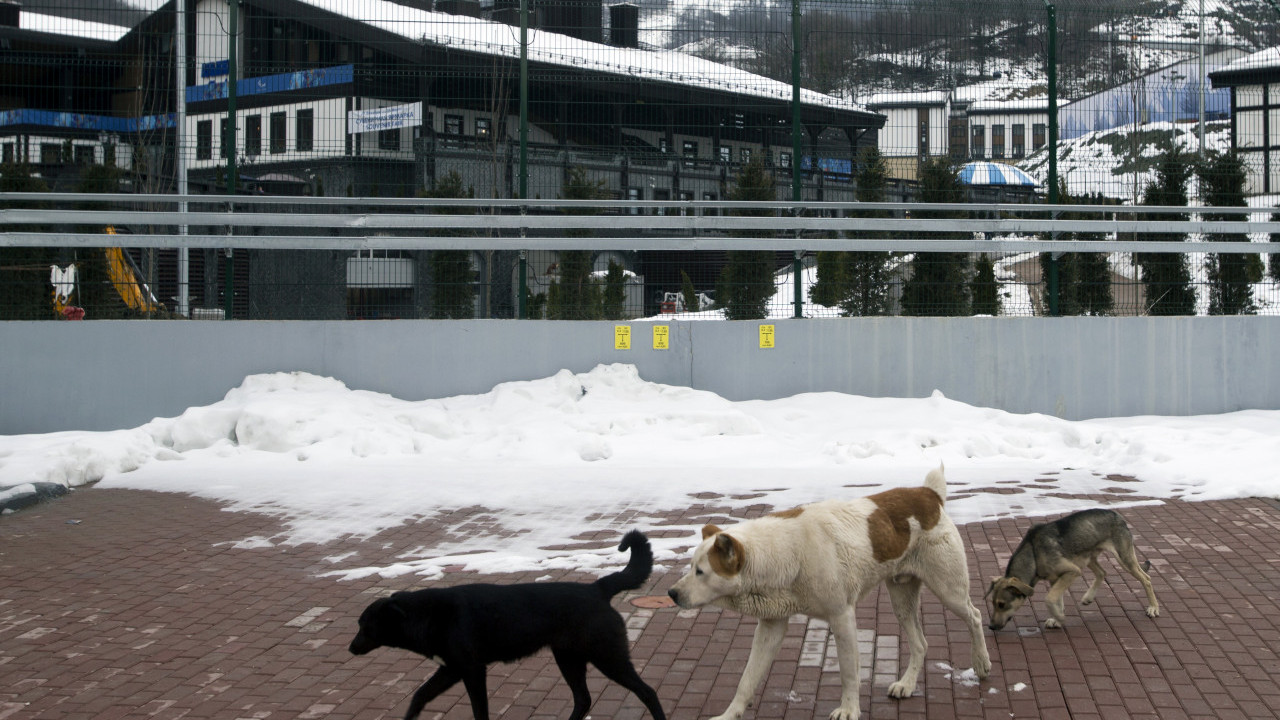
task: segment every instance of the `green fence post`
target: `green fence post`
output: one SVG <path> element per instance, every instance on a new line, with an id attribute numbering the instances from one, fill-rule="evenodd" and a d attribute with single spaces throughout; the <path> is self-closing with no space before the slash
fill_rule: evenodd
<path id="1" fill-rule="evenodd" d="M 1056 54 L 1056 7 L 1046 1 L 1048 28 L 1047 64 L 1048 78 L 1048 153 L 1048 203 L 1055 206 L 1059 201 L 1058 194 L 1057 154 L 1058 136 L 1057 89 Z M 1060 253 L 1051 252 L 1049 259 L 1048 295 L 1049 299 L 1049 314 L 1056 317 L 1059 313 L 1059 271 L 1058 260 Z M 1057 233 L 1053 232 L 1050 236 L 1052 240 L 1057 240 Z M 1057 213 L 1053 212 L 1053 218 L 1057 219 Z"/>
<path id="2" fill-rule="evenodd" d="M 238 170 L 236 157 L 237 145 L 237 120 L 236 116 L 237 80 L 237 8 L 240 0 L 229 1 L 228 26 L 228 65 L 227 98 L 228 132 L 222 139 L 223 145 L 227 153 L 227 191 L 234 201 Z M 227 247 L 224 251 L 224 320 L 232 320 L 234 290 L 233 273 L 233 248 Z M 229 207 L 234 214 L 234 202 Z"/>

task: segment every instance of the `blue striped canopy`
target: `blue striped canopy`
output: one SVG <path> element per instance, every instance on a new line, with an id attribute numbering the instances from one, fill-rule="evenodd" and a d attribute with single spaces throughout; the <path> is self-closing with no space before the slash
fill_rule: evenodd
<path id="1" fill-rule="evenodd" d="M 1033 187 L 1038 184 L 1032 177 L 1025 172 L 1013 166 L 999 163 L 978 161 L 968 163 L 962 166 L 959 172 L 959 178 L 962 183 L 973 185 L 989 185 L 1026 186 Z"/>

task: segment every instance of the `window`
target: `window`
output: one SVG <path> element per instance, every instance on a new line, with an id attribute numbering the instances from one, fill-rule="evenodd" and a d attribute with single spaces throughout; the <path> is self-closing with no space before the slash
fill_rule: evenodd
<path id="1" fill-rule="evenodd" d="M 1046 128 L 1045 124 L 1035 123 L 1037 124 L 1033 124 L 1033 150 L 1037 150 L 1046 144 Z"/>
<path id="2" fill-rule="evenodd" d="M 462 116 L 456 115 L 445 115 L 444 120 L 444 133 L 451 135 L 462 135 L 463 131 L 463 120 Z"/>
<path id="3" fill-rule="evenodd" d="M 740 159 L 741 163 L 745 165 L 751 163 L 752 153 L 752 149 L 744 147 L 740 149 Z"/>
<path id="4" fill-rule="evenodd" d="M 3 163 L 11 163 L 15 162 L 15 143 L 11 142 L 7 142 L 3 144 L 3 154 L 2 159 Z"/>
<path id="5" fill-rule="evenodd" d="M 309 151 L 313 150 L 314 144 L 314 109 L 301 109 L 297 111 L 295 139 L 296 147 L 297 151 Z"/>
<path id="6" fill-rule="evenodd" d="M 40 164 L 56 164 L 61 162 L 61 145 L 54 143 L 42 143 L 40 146 Z"/>
<path id="7" fill-rule="evenodd" d="M 778 158 L 778 167 L 786 169 L 790 169 L 792 165 L 792 154 L 789 152 L 780 152 Z"/>
<path id="8" fill-rule="evenodd" d="M 483 140 L 490 140 L 492 136 L 492 121 L 488 118 L 476 118 L 475 123 L 475 134 L 478 139 Z"/>
<path id="9" fill-rule="evenodd" d="M 965 158 L 968 154 L 967 137 L 967 126 L 965 118 L 961 117 L 951 117 L 949 123 L 949 152 L 951 157 L 957 159 Z"/>
<path id="10" fill-rule="evenodd" d="M 631 202 L 643 200 L 643 192 L 641 188 L 631 187 L 626 188 L 626 197 L 627 201 Z M 640 209 L 636 206 L 632 206 L 627 209 L 628 214 L 636 215 L 640 213 Z"/>
<path id="11" fill-rule="evenodd" d="M 104 147 L 104 159 L 103 164 L 109 167 L 114 167 L 116 164 L 116 145 L 112 142 L 108 142 Z"/>
<path id="12" fill-rule="evenodd" d="M 682 155 L 685 159 L 683 164 L 687 167 L 692 167 L 698 156 L 698 143 L 695 141 L 686 140 L 682 142 Z"/>
<path id="13" fill-rule="evenodd" d="M 401 128 L 392 128 L 378 131 L 378 148 L 381 150 L 398 151 L 401 147 Z"/>
<path id="14" fill-rule="evenodd" d="M 718 149 L 719 160 L 723 163 L 729 163 L 732 159 L 732 148 L 728 146 L 720 146 Z"/>
<path id="15" fill-rule="evenodd" d="M 669 201 L 671 198 L 671 193 L 669 189 L 661 188 L 655 188 L 653 191 L 653 199 L 656 201 Z M 656 207 L 653 214 L 660 215 L 674 214 L 672 208 Z"/>
<path id="16" fill-rule="evenodd" d="M 285 112 L 275 112 L 270 115 L 269 122 L 269 147 L 270 153 L 275 154 L 285 153 L 287 146 L 287 116 Z"/>
<path id="17" fill-rule="evenodd" d="M 235 138 L 230 133 L 229 123 L 226 118 L 220 119 L 220 158 L 228 158 L 228 153 L 230 148 L 234 147 L 235 143 Z"/>
<path id="18" fill-rule="evenodd" d="M 1005 153 L 1005 126 L 1002 124 L 992 125 L 991 132 L 991 154 L 993 158 L 1003 158 Z"/>
<path id="19" fill-rule="evenodd" d="M 95 151 L 92 146 L 78 145 L 74 147 L 74 159 L 76 163 L 86 165 L 95 163 Z"/>
<path id="20" fill-rule="evenodd" d="M 971 156 L 976 159 L 982 159 L 985 155 L 985 125 L 971 125 L 971 130 L 970 134 L 971 140 L 970 144 Z"/>
<path id="21" fill-rule="evenodd" d="M 1012 124 L 1011 155 L 1015 158 L 1022 158 L 1025 154 L 1025 124 Z"/>
<path id="22" fill-rule="evenodd" d="M 918 108 L 917 113 L 918 137 L 918 154 L 922 157 L 927 157 L 930 153 L 930 135 L 929 108 Z"/>
<path id="23" fill-rule="evenodd" d="M 670 153 L 670 145 L 669 140 L 665 137 L 659 138 L 659 151 L 664 154 Z"/>
<path id="24" fill-rule="evenodd" d="M 255 157 L 261 154 L 262 146 L 262 115 L 251 115 L 246 118 L 245 137 L 245 154 L 249 157 Z"/>
<path id="25" fill-rule="evenodd" d="M 212 149 L 213 141 L 211 120 L 197 121 L 196 128 L 196 160 L 208 160 L 212 158 Z"/>

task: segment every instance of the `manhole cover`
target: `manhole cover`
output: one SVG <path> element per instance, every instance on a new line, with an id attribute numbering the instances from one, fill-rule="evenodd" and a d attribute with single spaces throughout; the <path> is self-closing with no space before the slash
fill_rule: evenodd
<path id="1" fill-rule="evenodd" d="M 674 607 L 675 603 L 671 598 L 665 595 L 657 596 L 645 596 L 634 598 L 630 601 L 632 605 L 641 608 L 652 609 Z"/>

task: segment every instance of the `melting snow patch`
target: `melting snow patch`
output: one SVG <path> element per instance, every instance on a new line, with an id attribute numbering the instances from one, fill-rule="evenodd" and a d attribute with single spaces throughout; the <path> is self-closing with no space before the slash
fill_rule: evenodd
<path id="1" fill-rule="evenodd" d="M 952 680 L 957 684 L 969 687 L 973 687 L 980 684 L 980 680 L 972 668 L 958 671 L 945 663 L 939 662 L 936 666 L 945 672 L 944 677 Z"/>

